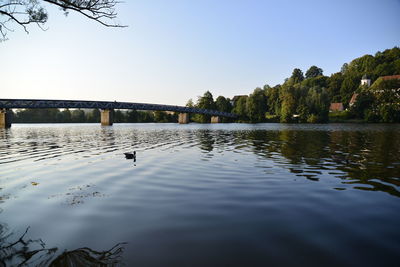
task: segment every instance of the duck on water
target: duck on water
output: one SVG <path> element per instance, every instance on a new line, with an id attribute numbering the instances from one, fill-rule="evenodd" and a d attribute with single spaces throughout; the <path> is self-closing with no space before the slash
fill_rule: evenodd
<path id="1" fill-rule="evenodd" d="M 133 151 L 133 153 L 128 152 L 124 153 L 124 154 L 127 160 L 128 159 L 136 159 L 136 151 Z"/>

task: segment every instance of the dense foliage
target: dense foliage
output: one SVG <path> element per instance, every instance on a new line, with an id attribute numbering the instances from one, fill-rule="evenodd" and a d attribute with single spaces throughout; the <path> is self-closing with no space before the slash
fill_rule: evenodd
<path id="1" fill-rule="evenodd" d="M 238 96 L 230 99 L 219 95 L 214 103 L 212 94 L 208 91 L 194 103 L 191 99 L 187 105 L 202 108 L 215 108 L 220 111 L 232 112 L 238 115 L 238 121 L 247 122 L 308 122 L 312 123 L 342 120 L 361 120 L 373 122 L 400 122 L 400 79 L 385 80 L 379 77 L 400 74 L 400 48 L 396 47 L 377 53 L 373 56 L 368 54 L 343 65 L 340 71 L 329 76 L 325 76 L 322 69 L 316 66 L 311 66 L 303 76 L 303 71 L 297 68 L 293 70 L 291 77 L 287 78 L 284 83 L 273 87 L 266 85 L 262 88 L 256 88 L 251 94 Z M 341 102 L 346 110 L 341 112 L 329 112 L 330 103 Z M 365 74 L 371 81 L 372 87 L 361 86 L 361 79 Z M 194 115 L 191 120 L 199 122 L 209 122 L 209 118 L 202 116 Z M 358 95 L 354 104 L 350 106 L 350 100 L 355 93 Z"/>
<path id="2" fill-rule="evenodd" d="M 63 110 L 55 109 L 24 109 L 16 112 L 13 116 L 13 122 L 22 123 L 100 123 L 100 110 L 96 109 L 90 110 L 83 110 L 79 109 L 71 110 L 67 109 Z M 120 110 L 114 110 L 114 122 L 119 123 L 153 122 L 177 122 L 177 115 L 161 111 L 152 112 L 131 110 L 125 112 Z"/>

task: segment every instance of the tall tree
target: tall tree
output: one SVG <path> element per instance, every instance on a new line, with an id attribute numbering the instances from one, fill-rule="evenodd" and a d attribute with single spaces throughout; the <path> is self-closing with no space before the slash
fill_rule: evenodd
<path id="1" fill-rule="evenodd" d="M 305 75 L 305 76 L 308 80 L 308 78 L 313 78 L 318 76 L 323 75 L 323 70 L 320 68 L 314 65 L 310 67 L 307 71 Z"/>
<path id="2" fill-rule="evenodd" d="M 280 106 L 281 102 L 280 101 L 279 94 L 281 87 L 280 85 L 274 86 L 276 87 L 271 87 L 267 85 L 265 85 L 263 89 L 267 99 L 267 112 L 268 112 L 272 115 L 279 115 L 280 113 Z"/>
<path id="3" fill-rule="evenodd" d="M 215 106 L 218 111 L 226 112 L 230 113 L 232 110 L 232 105 L 230 99 L 223 96 L 218 96 L 215 102 Z M 224 117 L 222 117 L 221 120 L 223 122 L 231 122 L 232 120 L 232 119 Z"/>
<path id="4" fill-rule="evenodd" d="M 340 93 L 341 86 L 344 78 L 342 72 L 338 72 L 331 75 L 328 81 L 327 91 L 332 102 L 341 102 L 341 98 Z"/>
<path id="5" fill-rule="evenodd" d="M 194 107 L 194 104 L 192 99 L 189 99 L 187 103 L 186 102 L 186 107 Z"/>
<path id="6" fill-rule="evenodd" d="M 210 91 L 206 91 L 203 96 L 198 98 L 197 106 L 198 108 L 207 109 L 213 109 L 215 108 L 215 104 L 214 102 L 212 93 Z"/>
<path id="7" fill-rule="evenodd" d="M 341 68 L 340 72 L 343 74 L 345 74 L 348 70 L 348 63 L 344 63 Z"/>
<path id="8" fill-rule="evenodd" d="M 341 86 L 340 93 L 341 97 L 341 101 L 346 105 L 348 104 L 352 96 L 358 88 L 360 85 L 360 76 L 359 76 L 352 74 L 348 74 L 344 79 Z"/>
<path id="9" fill-rule="evenodd" d="M 261 122 L 265 120 L 265 114 L 267 111 L 267 102 L 266 97 L 264 93 L 261 88 L 256 88 L 252 94 L 248 97 L 246 104 L 246 113 L 249 118 L 251 122 Z"/>
<path id="10" fill-rule="evenodd" d="M 308 110 L 310 114 L 308 120 L 308 122 L 325 122 L 328 120 L 329 104 L 329 97 L 325 89 L 318 86 L 316 86 L 309 89 L 307 97 L 307 104 Z"/>
<path id="11" fill-rule="evenodd" d="M 247 111 L 247 102 L 248 96 L 239 96 L 234 103 L 233 110 L 233 112 L 239 116 L 239 120 L 243 121 L 247 121 L 248 120 Z"/>
<path id="12" fill-rule="evenodd" d="M 229 100 L 223 96 L 218 96 L 215 102 L 216 109 L 219 111 L 226 112 L 231 112 L 232 106 Z"/>
<path id="13" fill-rule="evenodd" d="M 207 91 L 206 91 L 202 97 L 199 97 L 197 103 L 196 107 L 203 109 L 208 109 L 210 110 L 215 109 L 215 104 L 211 92 Z M 204 114 L 200 115 L 199 114 L 200 122 L 205 123 L 210 122 L 210 116 L 208 115 L 202 115 Z"/>
<path id="14" fill-rule="evenodd" d="M 300 69 L 296 68 L 295 68 L 292 73 L 291 80 L 292 80 L 294 84 L 301 82 L 304 80 L 304 76 L 303 73 Z"/>
<path id="15" fill-rule="evenodd" d="M 296 95 L 295 88 L 292 86 L 282 86 L 280 93 L 281 104 L 280 121 L 283 122 L 290 122 L 294 113 L 296 109 Z"/>

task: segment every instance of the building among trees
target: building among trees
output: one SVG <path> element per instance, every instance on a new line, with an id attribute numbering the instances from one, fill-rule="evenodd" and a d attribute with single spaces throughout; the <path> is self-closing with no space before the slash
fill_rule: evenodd
<path id="1" fill-rule="evenodd" d="M 361 82 L 361 86 L 366 85 L 368 87 L 372 86 L 371 85 L 371 81 L 367 76 L 365 73 L 362 77 Z"/>
<path id="2" fill-rule="evenodd" d="M 351 101 L 350 99 L 349 106 L 350 108 L 356 103 L 358 95 L 360 95 L 358 93 L 354 93 L 352 96 Z"/>
<path id="3" fill-rule="evenodd" d="M 329 110 L 330 112 L 334 112 L 343 111 L 344 109 L 343 103 L 331 103 L 330 106 Z"/>

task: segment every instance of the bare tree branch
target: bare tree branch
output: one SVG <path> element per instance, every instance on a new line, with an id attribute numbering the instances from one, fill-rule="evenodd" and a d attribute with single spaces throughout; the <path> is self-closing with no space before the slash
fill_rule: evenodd
<path id="1" fill-rule="evenodd" d="M 42 4 L 47 3 L 58 7 L 67 15 L 71 11 L 76 12 L 107 27 L 128 27 L 125 25 L 121 25 L 114 20 L 117 19 L 116 6 L 122 2 L 115 0 L 0 0 L 0 41 L 7 40 L 7 33 L 14 31 L 7 24 L 16 24 L 22 27 L 25 32 L 29 33 L 27 27 L 29 24 L 37 24 L 42 29 L 48 18 L 47 12 Z"/>

